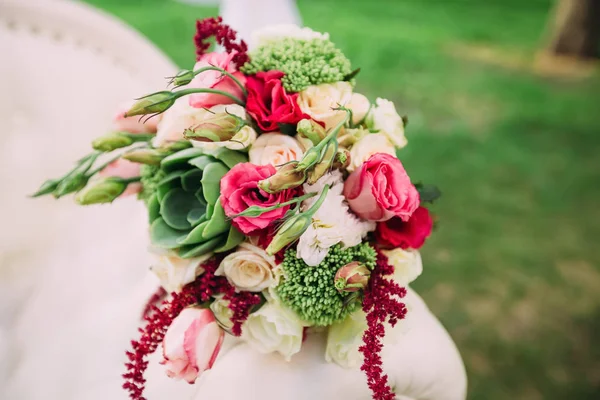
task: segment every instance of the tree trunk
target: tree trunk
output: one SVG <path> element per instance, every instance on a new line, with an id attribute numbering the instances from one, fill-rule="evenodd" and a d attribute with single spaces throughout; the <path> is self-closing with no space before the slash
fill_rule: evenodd
<path id="1" fill-rule="evenodd" d="M 548 48 L 548 52 L 558 55 L 567 55 L 582 58 L 596 58 L 600 56 L 600 0 L 558 0 L 551 23 L 551 30 L 550 42 Z"/>

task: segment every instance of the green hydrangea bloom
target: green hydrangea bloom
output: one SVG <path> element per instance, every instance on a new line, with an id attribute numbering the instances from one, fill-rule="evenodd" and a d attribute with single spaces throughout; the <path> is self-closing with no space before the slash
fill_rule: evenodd
<path id="1" fill-rule="evenodd" d="M 242 67 L 242 72 L 249 74 L 255 74 L 260 71 L 279 70 L 286 74 L 282 80 L 283 85 L 287 92 L 300 92 L 308 86 L 341 81 L 352 72 L 350 60 L 329 40 L 319 39 L 304 40 L 291 38 L 285 38 L 281 40 L 271 42 L 257 49 L 250 53 L 251 60 Z"/>
<path id="2" fill-rule="evenodd" d="M 167 175 L 159 166 L 151 165 L 147 165 L 143 164 L 140 169 L 140 173 L 142 186 L 142 191 L 138 194 L 138 198 L 142 200 L 147 204 L 148 200 L 152 197 L 157 188 L 158 183 Z"/>
<path id="3" fill-rule="evenodd" d="M 276 288 L 277 293 L 282 302 L 296 312 L 302 319 L 316 326 L 327 326 L 342 320 L 360 306 L 360 301 L 351 301 L 344 306 L 345 299 L 353 294 L 345 293 L 339 293 L 334 286 L 334 277 L 339 268 L 353 261 L 360 261 L 372 270 L 375 266 L 376 260 L 376 251 L 367 243 L 363 243 L 343 250 L 341 244 L 331 247 L 327 256 L 322 263 L 315 267 L 310 267 L 301 259 L 297 258 L 295 250 L 291 249 L 286 252 L 282 263 L 283 275 L 281 282 Z"/>

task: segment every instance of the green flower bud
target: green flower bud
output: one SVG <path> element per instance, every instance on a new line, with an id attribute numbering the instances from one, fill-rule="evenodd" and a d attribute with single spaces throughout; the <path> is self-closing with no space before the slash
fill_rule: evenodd
<path id="1" fill-rule="evenodd" d="M 347 168 L 350 163 L 351 159 L 350 151 L 344 148 L 342 149 L 338 149 L 332 167 L 336 169 L 343 169 Z"/>
<path id="2" fill-rule="evenodd" d="M 195 140 L 203 142 L 222 142 L 231 140 L 246 124 L 244 120 L 236 115 L 225 112 L 220 113 L 214 113 L 201 121 L 201 122 L 192 128 L 186 129 L 183 136 L 187 139 Z"/>
<path id="3" fill-rule="evenodd" d="M 168 156 L 170 152 L 164 149 L 139 149 L 137 150 L 131 151 L 123 154 L 122 157 L 123 158 L 133 162 L 150 165 L 160 165 L 161 161 L 167 156 Z"/>
<path id="4" fill-rule="evenodd" d="M 77 192 L 85 187 L 90 177 L 83 173 L 76 173 L 63 179 L 57 186 L 54 192 L 56 199 L 71 193 Z"/>
<path id="5" fill-rule="evenodd" d="M 169 143 L 165 146 L 163 146 L 164 149 L 170 152 L 174 153 L 192 147 L 192 145 L 189 141 L 185 140 L 179 140 L 181 141 L 171 142 Z"/>
<path id="6" fill-rule="evenodd" d="M 119 132 L 113 132 L 95 139 L 92 143 L 92 147 L 96 150 L 108 152 L 131 145 L 134 141 L 129 137 Z"/>
<path id="7" fill-rule="evenodd" d="M 195 75 L 193 71 L 184 69 L 178 72 L 176 76 L 170 77 L 169 85 L 170 84 L 171 84 L 175 87 L 177 87 L 187 85 L 194 79 Z"/>
<path id="8" fill-rule="evenodd" d="M 273 239 L 266 250 L 267 254 L 274 255 L 288 245 L 296 241 L 309 227 L 312 221 L 312 215 L 308 215 L 305 213 L 299 213 L 286 221 L 277 232 Z"/>
<path id="9" fill-rule="evenodd" d="M 368 283 L 371 272 L 365 265 L 358 261 L 354 261 L 340 268 L 337 272 L 334 279 L 334 285 L 339 292 L 356 292 L 366 287 Z"/>
<path id="10" fill-rule="evenodd" d="M 60 179 L 56 180 L 50 179 L 46 181 L 45 181 L 35 193 L 30 196 L 33 197 L 38 197 L 49 194 L 55 191 L 58 185 L 59 185 L 61 181 Z"/>
<path id="11" fill-rule="evenodd" d="M 305 171 L 317 164 L 321 158 L 321 148 L 317 147 L 313 147 L 306 151 L 303 157 L 299 162 L 296 169 L 301 171 Z"/>
<path id="12" fill-rule="evenodd" d="M 139 99 L 124 115 L 126 117 L 151 114 L 159 114 L 167 110 L 174 104 L 177 97 L 175 94 L 169 91 L 161 91 L 146 96 Z"/>
<path id="13" fill-rule="evenodd" d="M 264 180 L 258 181 L 258 187 L 268 193 L 274 194 L 283 191 L 283 190 L 295 188 L 303 184 L 306 180 L 306 171 L 297 171 L 298 162 L 294 161 L 283 166 L 272 176 Z"/>
<path id="14" fill-rule="evenodd" d="M 331 168 L 337 154 L 337 150 L 338 146 L 335 139 L 328 144 L 323 152 L 324 153 L 322 157 L 320 162 L 308 173 L 308 178 L 307 182 L 312 185 L 326 173 Z"/>
<path id="15" fill-rule="evenodd" d="M 77 194 L 76 201 L 81 205 L 88 205 L 95 204 L 110 203 L 123 193 L 127 187 L 128 183 L 124 179 L 116 177 L 108 177 L 102 178 L 93 181 Z"/>
<path id="16" fill-rule="evenodd" d="M 314 121 L 310 119 L 302 119 L 297 125 L 297 132 L 301 135 L 309 139 L 313 144 L 313 145 L 317 145 L 327 134 L 325 129 L 321 125 Z"/>

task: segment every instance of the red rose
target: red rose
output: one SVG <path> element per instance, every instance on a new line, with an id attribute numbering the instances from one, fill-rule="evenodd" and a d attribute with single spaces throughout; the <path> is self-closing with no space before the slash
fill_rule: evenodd
<path id="1" fill-rule="evenodd" d="M 363 219 L 374 221 L 385 221 L 397 216 L 404 221 L 407 221 L 420 204 L 420 198 L 417 190 L 410 180 L 401 162 L 394 156 L 383 153 L 375 153 L 364 163 L 348 177 L 344 184 L 344 194 L 350 207 L 357 215 Z"/>
<path id="2" fill-rule="evenodd" d="M 384 247 L 408 249 L 408 248 L 417 249 L 422 246 L 431 233 L 433 225 L 433 221 L 427 208 L 423 207 L 419 207 L 413 213 L 409 220 L 405 222 L 401 219 L 397 217 L 391 219 L 384 222 L 379 222 L 375 233 L 378 243 Z"/>
<path id="3" fill-rule="evenodd" d="M 287 94 L 282 85 L 281 79 L 285 74 L 282 72 L 274 70 L 266 72 L 259 72 L 255 75 L 247 77 L 246 86 L 248 93 L 246 103 L 246 109 L 249 115 L 255 120 L 262 131 L 267 132 L 279 130 L 279 124 L 296 124 L 301 120 L 310 117 L 302 112 L 297 102 L 298 93 L 291 94 Z"/>
<path id="4" fill-rule="evenodd" d="M 251 206 L 267 207 L 288 201 L 295 195 L 296 190 L 284 190 L 276 194 L 269 194 L 258 188 L 258 181 L 271 177 L 276 171 L 275 167 L 271 165 L 258 166 L 250 163 L 241 163 L 236 165 L 222 178 L 220 183 L 221 193 L 220 200 L 226 215 L 230 218 L 244 211 Z M 266 228 L 276 220 L 282 218 L 290 207 L 287 206 L 266 212 L 257 217 L 234 217 L 231 222 L 244 234 L 248 234 L 257 230 Z"/>

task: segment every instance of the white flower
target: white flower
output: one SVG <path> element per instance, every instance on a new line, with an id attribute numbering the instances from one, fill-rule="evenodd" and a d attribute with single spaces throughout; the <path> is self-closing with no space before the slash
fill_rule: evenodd
<path id="1" fill-rule="evenodd" d="M 395 157 L 396 155 L 396 150 L 394 146 L 386 136 L 380 133 L 370 134 L 366 135 L 352 146 L 350 153 L 350 163 L 346 170 L 351 172 L 358 168 L 373 155 L 377 153 L 382 153 L 389 154 Z"/>
<path id="2" fill-rule="evenodd" d="M 299 94 L 297 101 L 302 111 L 310 116 L 313 120 L 323 122 L 327 130 L 331 129 L 341 122 L 346 116 L 346 111 L 333 109 L 350 104 L 352 97 L 352 85 L 348 82 L 336 82 L 309 86 Z"/>
<path id="3" fill-rule="evenodd" d="M 326 350 L 325 358 L 327 362 L 333 362 L 345 368 L 354 368 L 358 366 L 362 363 L 363 357 L 359 351 L 359 347 L 362 343 L 362 337 L 364 332 L 367 328 L 367 323 L 365 315 L 362 310 L 358 310 L 350 315 L 342 321 L 329 326 L 328 331 Z"/>
<path id="4" fill-rule="evenodd" d="M 399 285 L 404 287 L 416 279 L 423 272 L 422 260 L 420 254 L 417 250 L 404 250 L 400 248 L 397 248 L 392 250 L 382 250 L 382 252 L 388 259 L 388 263 L 394 267 L 394 273 L 390 278 L 399 284 Z"/>
<path id="5" fill-rule="evenodd" d="M 297 317 L 293 311 L 283 307 L 278 301 L 270 300 L 258 310 L 250 315 L 244 324 L 242 337 L 252 346 L 263 353 L 279 352 L 288 362 L 292 355 L 299 352 L 302 344 L 303 332 L 304 325 L 301 320 Z"/>
<path id="6" fill-rule="evenodd" d="M 279 24 L 277 25 L 273 25 L 254 31 L 251 37 L 251 41 L 255 47 L 260 47 L 272 42 L 278 41 L 284 38 L 291 38 L 303 40 L 321 39 L 325 40 L 329 40 L 329 33 L 324 33 L 316 32 L 308 28 L 302 28 L 296 25 L 290 24 Z"/>
<path id="7" fill-rule="evenodd" d="M 200 257 L 185 259 L 181 258 L 174 252 L 156 248 L 151 248 L 150 251 L 155 256 L 155 260 L 150 268 L 156 275 L 159 279 L 164 289 L 169 292 L 176 291 L 180 291 L 185 285 L 194 281 L 196 277 L 205 272 L 202 267 L 203 263 L 212 257 L 212 253 L 206 254 Z"/>
<path id="8" fill-rule="evenodd" d="M 377 130 L 381 133 L 387 136 L 394 145 L 399 148 L 406 146 L 407 142 L 404 132 L 404 124 L 401 117 L 398 114 L 393 103 L 387 99 L 377 98 L 375 107 L 371 109 L 366 121 L 367 126 L 371 129 Z"/>
<path id="9" fill-rule="evenodd" d="M 359 93 L 353 93 L 349 103 L 345 106 L 352 111 L 352 123 L 357 124 L 363 120 L 367 115 L 371 107 L 371 104 L 367 97 Z"/>
<path id="10" fill-rule="evenodd" d="M 217 276 L 225 276 L 231 285 L 232 285 L 239 291 L 244 291 L 259 292 L 275 283 L 272 271 L 276 266 L 274 257 L 269 255 L 262 249 L 249 243 L 243 243 L 238 246 L 236 251 L 230 254 L 223 259 L 215 273 Z"/>
<path id="11" fill-rule="evenodd" d="M 342 173 L 336 170 L 325 175 L 313 185 L 306 184 L 303 186 L 305 193 L 315 192 L 320 193 L 326 184 L 331 185 L 328 194 L 321 206 L 313 216 L 311 225 L 299 238 L 297 249 L 297 256 L 310 266 L 315 266 L 321 263 L 328 253 L 330 247 L 340 242 L 345 247 L 350 247 L 360 244 L 367 233 L 375 229 L 375 223 L 367 221 L 362 221 L 349 212 L 349 208 L 342 193 L 343 189 Z M 303 202 L 303 208 L 307 209 L 318 199 L 318 195 Z"/>
<path id="12" fill-rule="evenodd" d="M 303 149 L 299 142 L 292 137 L 279 133 L 267 133 L 259 136 L 249 150 L 249 161 L 254 164 L 259 165 L 271 165 L 278 166 L 293 160 L 300 160 L 303 155 Z"/>
<path id="13" fill-rule="evenodd" d="M 230 320 L 233 316 L 233 311 L 229 307 L 229 300 L 223 299 L 224 295 L 218 295 L 210 305 L 210 308 L 213 313 L 216 320 L 224 329 L 229 330 L 233 327 L 233 322 Z"/>

